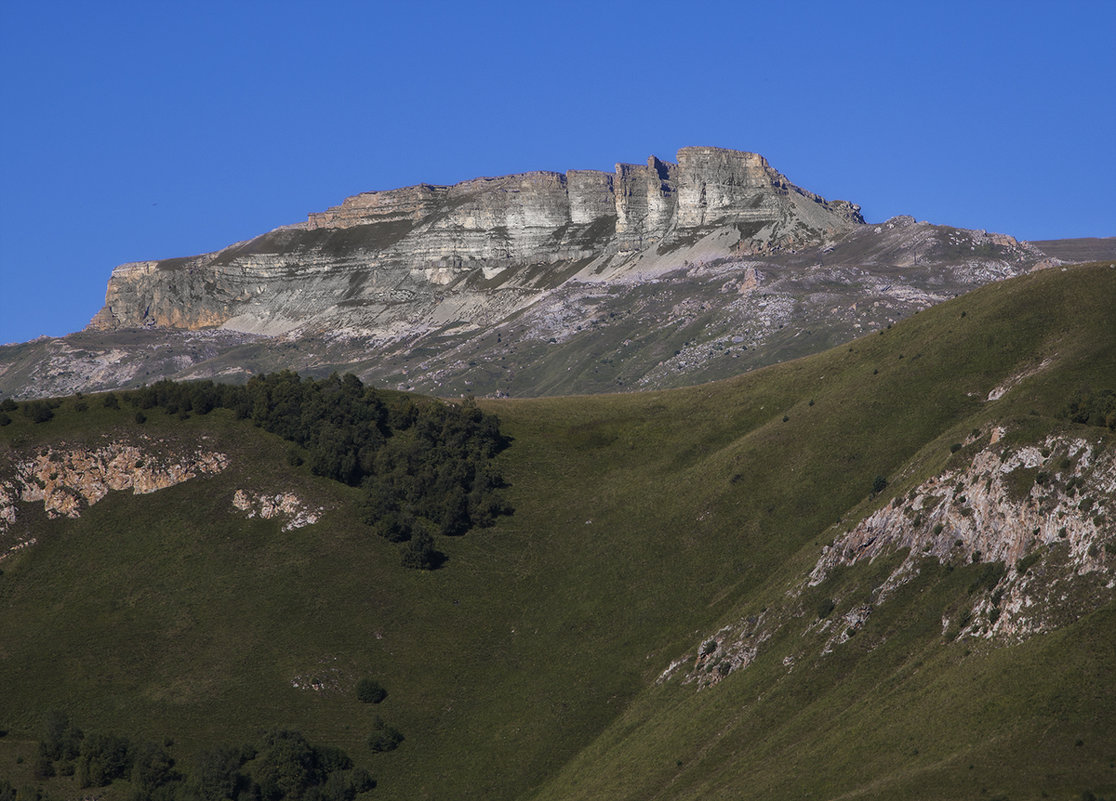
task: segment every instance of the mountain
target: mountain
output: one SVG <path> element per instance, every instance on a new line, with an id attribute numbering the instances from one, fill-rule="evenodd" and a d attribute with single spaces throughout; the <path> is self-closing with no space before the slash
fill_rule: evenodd
<path id="1" fill-rule="evenodd" d="M 163 377 L 243 380 L 250 374 L 286 368 L 317 375 L 349 370 L 378 385 L 452 395 L 529 396 L 658 388 L 699 383 L 824 349 L 988 282 L 1061 262 L 1009 236 L 938 226 L 904 217 L 866 225 L 854 203 L 826 200 L 793 184 L 757 154 L 706 147 L 680 149 L 676 164 L 651 157 L 646 165 L 618 164 L 614 173 L 585 170 L 542 172 L 365 193 L 306 220 L 206 255 L 120 265 L 109 279 L 105 306 L 83 333 L 0 348 L 0 393 L 28 397 L 135 386 Z"/>
<path id="2" fill-rule="evenodd" d="M 191 776 L 215 742 L 239 746 L 276 727 L 299 729 L 313 742 L 342 748 L 379 783 L 362 798 L 582 799 L 586 798 L 1073 799 L 1116 796 L 1116 365 L 1116 263 L 1040 270 L 980 288 L 825 352 L 700 386 L 652 392 L 477 401 L 497 417 L 511 444 L 497 457 L 514 513 L 462 536 L 436 538 L 447 559 L 438 571 L 405 570 L 394 546 L 361 521 L 361 490 L 314 475 L 287 442 L 227 410 L 149 408 L 141 425 L 132 407 L 89 395 L 61 400 L 42 423 L 26 402 L 0 428 L 1 537 L 0 646 L 0 776 L 65 798 L 88 794 L 73 776 L 35 780 L 32 774 L 44 713 L 61 708 L 83 729 L 157 741 Z M 378 717 L 406 737 L 390 752 L 369 747 Z M 362 704 L 354 690 L 365 676 L 387 688 L 381 704 Z M 130 798 L 134 787 L 122 780 L 101 791 L 107 800 Z M 242 768 L 262 777 L 262 755 Z"/>

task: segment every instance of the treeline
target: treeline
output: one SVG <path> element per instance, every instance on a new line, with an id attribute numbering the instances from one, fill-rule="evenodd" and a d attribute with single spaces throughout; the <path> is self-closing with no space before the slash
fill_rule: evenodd
<path id="1" fill-rule="evenodd" d="M 145 423 L 150 410 L 159 409 L 183 419 L 222 408 L 293 443 L 288 459 L 294 466 L 307 461 L 312 472 L 363 489 L 362 520 L 379 535 L 400 545 L 404 566 L 425 569 L 437 568 L 444 558 L 434 545 L 434 536 L 459 536 L 471 528 L 491 526 L 496 517 L 512 512 L 499 491 L 505 485 L 492 460 L 509 443 L 500 431 L 497 418 L 478 409 L 471 398 L 455 404 L 375 390 L 351 374 L 320 379 L 302 378 L 290 370 L 254 377 L 241 386 L 202 381 L 182 382 L 163 380 L 136 390 L 104 393 L 98 402 L 106 408 L 133 407 L 136 423 Z M 48 422 L 62 402 L 58 399 L 17 402 L 0 400 L 0 426 L 12 422 L 6 412 L 19 410 L 35 423 Z M 94 398 L 74 395 L 74 410 L 87 411 Z"/>
<path id="2" fill-rule="evenodd" d="M 243 746 L 213 746 L 200 753 L 189 765 L 179 766 L 161 744 L 150 742 L 133 743 L 126 737 L 96 733 L 83 733 L 64 712 L 56 711 L 47 714 L 34 772 L 39 780 L 57 775 L 73 776 L 80 788 L 103 788 L 118 780 L 128 780 L 133 788 L 132 801 L 353 801 L 358 794 L 375 788 L 375 781 L 342 750 L 332 746 L 312 745 L 299 731 L 273 730 L 261 736 L 259 743 Z M 16 801 L 17 795 L 11 785 L 0 781 L 0 801 Z"/>
<path id="3" fill-rule="evenodd" d="M 381 392 L 366 386 L 353 374 L 317 380 L 284 371 L 252 378 L 243 386 L 222 385 L 210 381 L 186 382 L 161 381 L 147 387 L 120 394 L 123 401 L 137 408 L 137 416 L 155 407 L 179 416 L 206 413 L 223 407 L 298 446 L 288 458 L 297 465 L 305 456 L 313 473 L 363 489 L 362 518 L 378 534 L 401 545 L 404 566 L 432 570 L 444 559 L 434 546 L 434 535 L 457 536 L 474 527 L 491 526 L 497 516 L 511 512 L 499 491 L 505 484 L 491 459 L 508 445 L 495 416 L 482 412 L 470 398 L 459 405 Z M 115 392 L 107 394 L 105 405 L 120 404 Z"/>

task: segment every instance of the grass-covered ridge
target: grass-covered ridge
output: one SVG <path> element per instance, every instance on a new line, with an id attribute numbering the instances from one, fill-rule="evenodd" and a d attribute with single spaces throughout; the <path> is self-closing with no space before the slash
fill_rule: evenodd
<path id="1" fill-rule="evenodd" d="M 941 637 L 941 613 L 976 582 L 981 565 L 926 571 L 840 651 L 793 667 L 763 656 L 709 690 L 656 678 L 725 624 L 762 613 L 807 573 L 842 524 L 862 518 L 967 453 L 950 447 L 995 421 L 1021 442 L 1058 430 L 1085 430 L 1112 447 L 1107 430 L 1058 416 L 1076 390 L 1116 388 L 1116 268 L 1098 265 L 1038 273 L 985 288 L 827 353 L 697 388 L 648 394 L 483 402 L 512 442 L 497 458 L 515 514 L 461 538 L 443 538 L 449 569 L 427 572 L 403 570 L 391 542 L 369 534 L 359 512 L 360 491 L 287 464 L 287 443 L 218 410 L 203 417 L 149 413 L 142 435 L 205 441 L 231 458 L 228 470 L 144 497 L 113 494 L 75 520 L 22 517 L 39 532 L 39 543 L 0 565 L 0 686 L 21 688 L 0 696 L 0 773 L 26 782 L 43 713 L 65 707 L 79 725 L 163 741 L 184 763 L 212 742 L 246 743 L 275 727 L 300 729 L 311 742 L 342 748 L 378 781 L 369 798 L 600 798 L 795 797 L 838 798 L 1077 797 L 1116 792 L 1116 704 L 1111 686 L 1116 650 L 1112 604 L 1052 634 L 1011 647 Z M 138 434 L 133 409 L 75 411 L 70 398 L 43 424 L 16 413 L 0 433 L 6 448 Z M 327 510 L 319 524 L 283 534 L 276 523 L 230 514 L 230 497 L 242 486 L 275 492 L 291 488 Z M 855 598 L 890 568 L 880 562 L 844 570 L 802 603 Z M 378 715 L 407 736 L 396 751 L 374 754 L 367 743 Z M 374 709 L 356 699 L 356 683 L 374 675 L 390 692 Z M 299 689 L 291 683 L 306 675 L 322 679 L 322 690 Z M 64 779 L 51 779 L 47 788 L 65 795 Z M 870 498 L 877 475 L 889 486 Z"/>

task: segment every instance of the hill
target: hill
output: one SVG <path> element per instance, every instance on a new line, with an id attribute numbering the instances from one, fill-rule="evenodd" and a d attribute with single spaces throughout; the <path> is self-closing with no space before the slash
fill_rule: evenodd
<path id="1" fill-rule="evenodd" d="M 13 551 L 0 565 L 0 684 L 19 691 L 0 695 L 0 774 L 28 783 L 43 714 L 61 707 L 81 726 L 163 741 L 183 766 L 214 741 L 238 744 L 280 725 L 345 750 L 379 782 L 367 798 L 912 798 L 1075 798 L 1116 793 L 1116 609 L 1114 605 L 1116 469 L 1105 391 L 1116 389 L 1115 264 L 1045 270 L 982 288 L 835 349 L 715 383 L 674 391 L 483 402 L 512 442 L 497 458 L 514 512 L 487 528 L 437 541 L 448 560 L 438 571 L 404 570 L 391 543 L 369 534 L 356 509 L 360 491 L 288 464 L 289 444 L 220 410 L 188 416 L 107 408 L 98 396 L 64 400 L 42 424 L 16 411 L 0 432 L 8 465 L 38 461 L 43 490 L 94 451 L 158 491 L 139 495 L 110 490 L 75 517 L 50 517 L 37 501 L 18 502 L 4 537 Z M 377 714 L 406 736 L 395 751 L 375 754 L 367 745 Z M 374 709 L 354 696 L 359 678 L 374 677 L 389 693 Z M 75 795 L 72 778 L 45 780 L 51 793 Z M 317 518 L 296 528 L 282 504 Z M 126 797 L 127 783 L 117 782 L 105 797 Z"/>

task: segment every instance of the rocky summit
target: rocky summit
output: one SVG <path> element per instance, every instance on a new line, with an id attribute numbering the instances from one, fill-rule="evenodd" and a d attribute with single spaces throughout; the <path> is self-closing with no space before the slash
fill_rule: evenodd
<path id="1" fill-rule="evenodd" d="M 377 384 L 444 395 L 540 395 L 666 387 L 716 378 L 823 349 L 988 282 L 1061 261 L 1049 252 L 1008 236 L 921 223 L 908 216 L 866 225 L 855 203 L 827 200 L 790 182 L 758 154 L 708 147 L 686 147 L 672 163 L 652 156 L 645 165 L 617 164 L 614 171 L 539 172 L 363 193 L 299 222 L 207 255 L 123 264 L 111 272 L 105 305 L 83 333 L 0 348 L 0 392 L 20 397 L 133 386 L 163 377 L 243 379 L 255 372 L 289 368 L 312 374 L 349 370 Z"/>

